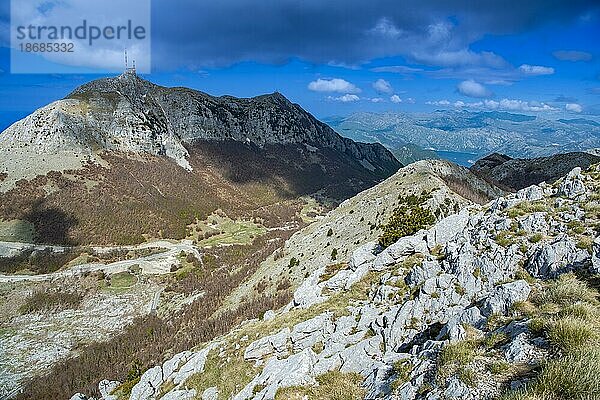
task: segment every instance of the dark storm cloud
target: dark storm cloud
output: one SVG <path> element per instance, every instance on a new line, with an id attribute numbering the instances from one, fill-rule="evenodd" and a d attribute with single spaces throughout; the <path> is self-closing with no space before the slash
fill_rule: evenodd
<path id="1" fill-rule="evenodd" d="M 186 68 L 193 69 L 214 66 L 225 66 L 241 61 L 255 61 L 269 63 L 284 63 L 293 58 L 298 58 L 309 62 L 342 65 L 356 65 L 377 57 L 403 56 L 410 62 L 439 67 L 454 68 L 478 67 L 489 69 L 503 69 L 506 65 L 505 59 L 495 53 L 469 50 L 469 45 L 487 34 L 523 33 L 541 24 L 552 23 L 561 24 L 598 10 L 597 1 L 519 0 L 507 5 L 507 1 L 437 0 L 237 0 L 207 1 L 203 0 L 152 0 L 153 19 L 152 24 L 153 58 L 156 69 Z M 7 47 L 9 42 L 9 1 L 2 1 L 0 5 L 0 47 Z"/>
<path id="2" fill-rule="evenodd" d="M 488 52 L 476 52 L 469 49 L 469 44 L 487 34 L 522 33 L 540 24 L 568 22 L 589 12 L 596 6 L 594 1 L 554 1 L 542 0 L 516 1 L 508 5 L 506 1 L 483 1 L 411 0 L 407 1 L 321 0 L 255 0 L 251 1 L 235 0 L 213 1 L 183 0 L 155 0 L 153 8 L 153 58 L 158 68 L 221 66 L 247 60 L 271 63 L 283 63 L 292 58 L 318 63 L 335 63 L 352 65 L 378 57 L 403 55 L 407 60 L 427 65 L 453 67 L 478 65 L 493 68 L 502 68 L 506 63 L 499 55 Z"/>

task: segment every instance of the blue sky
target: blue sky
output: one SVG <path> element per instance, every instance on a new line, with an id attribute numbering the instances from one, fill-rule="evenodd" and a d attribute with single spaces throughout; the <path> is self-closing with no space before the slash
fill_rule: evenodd
<path id="1" fill-rule="evenodd" d="M 182 0 L 153 0 L 152 5 L 152 73 L 143 77 L 156 83 L 168 86 L 186 86 L 215 95 L 228 94 L 243 97 L 278 91 L 319 117 L 348 114 L 357 111 L 427 112 L 437 109 L 504 110 L 556 117 L 600 115 L 600 9 L 597 2 L 563 1 L 444 1 L 273 0 L 250 1 L 228 0 L 217 2 Z M 10 73 L 10 14 L 8 0 L 0 0 L 0 127 L 52 101 L 63 97 L 80 84 L 100 76 L 89 74 L 47 74 L 25 75 Z"/>

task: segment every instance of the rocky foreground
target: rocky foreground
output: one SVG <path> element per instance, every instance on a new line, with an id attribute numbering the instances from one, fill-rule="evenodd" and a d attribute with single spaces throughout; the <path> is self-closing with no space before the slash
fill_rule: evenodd
<path id="1" fill-rule="evenodd" d="M 347 262 L 323 266 L 306 278 L 295 292 L 293 301 L 282 310 L 267 312 L 261 320 L 248 321 L 225 336 L 197 348 L 170 356 L 168 360 L 123 383 L 104 380 L 99 387 L 102 400 L 249 399 L 441 399 L 450 398 L 473 399 L 501 398 L 512 399 L 596 398 L 600 385 L 597 378 L 600 371 L 600 306 L 596 289 L 600 270 L 600 241 L 596 230 L 600 221 L 600 170 L 597 166 L 584 173 L 577 167 L 554 185 L 532 186 L 484 205 L 468 207 L 411 236 L 406 236 L 384 249 L 375 241 L 356 248 Z M 88 398 L 77 393 L 71 400 Z"/>

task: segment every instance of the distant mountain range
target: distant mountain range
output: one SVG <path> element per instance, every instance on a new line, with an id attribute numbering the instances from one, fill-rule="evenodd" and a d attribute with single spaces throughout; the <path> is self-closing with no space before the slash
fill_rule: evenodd
<path id="1" fill-rule="evenodd" d="M 553 120 L 542 117 L 503 112 L 436 111 L 432 113 L 415 114 L 399 113 L 355 113 L 345 117 L 326 118 L 325 122 L 342 135 L 358 141 L 380 143 L 391 149 L 411 143 L 425 149 L 430 149 L 440 152 L 467 153 L 473 156 L 463 159 L 459 158 L 454 160 L 468 165 L 480 157 L 495 152 L 522 158 L 548 156 L 553 154 L 574 151 L 584 151 L 590 148 L 600 147 L 600 123 L 590 118 L 563 119 Z"/>

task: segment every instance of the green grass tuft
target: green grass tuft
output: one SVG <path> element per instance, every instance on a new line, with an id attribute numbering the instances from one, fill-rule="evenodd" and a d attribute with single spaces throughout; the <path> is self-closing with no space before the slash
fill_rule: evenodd
<path id="1" fill-rule="evenodd" d="M 364 399 L 366 392 L 362 385 L 363 379 L 361 375 L 357 373 L 342 373 L 338 371 L 331 371 L 316 377 L 319 386 L 309 386 L 305 387 L 297 386 L 279 389 L 275 396 L 275 400 L 301 400 L 305 399 L 312 400 L 360 400 Z"/>
<path id="2" fill-rule="evenodd" d="M 487 367 L 490 372 L 495 375 L 499 375 L 508 372 L 510 369 L 510 364 L 505 361 L 501 360 L 500 361 L 496 361 L 488 365 Z"/>
<path id="3" fill-rule="evenodd" d="M 544 236 L 540 233 L 535 233 L 535 234 L 531 236 L 528 240 L 532 243 L 537 243 L 541 241 L 543 237 Z"/>
<path id="4" fill-rule="evenodd" d="M 492 349 L 498 346 L 506 343 L 509 341 L 509 337 L 504 333 L 500 332 L 495 332 L 493 333 L 492 333 L 484 339 L 483 344 L 486 348 L 491 349 Z"/>
<path id="5" fill-rule="evenodd" d="M 403 385 L 410 380 L 410 375 L 413 369 L 412 365 L 408 359 L 399 360 L 394 363 L 393 366 L 396 377 L 391 386 L 392 390 L 397 390 Z"/>
<path id="6" fill-rule="evenodd" d="M 458 369 L 457 374 L 458 379 L 466 385 L 470 387 L 475 387 L 476 385 L 476 373 L 471 369 L 466 367 L 462 367 Z"/>
<path id="7" fill-rule="evenodd" d="M 549 322 L 547 328 L 548 339 L 551 344 L 562 351 L 570 351 L 578 349 L 585 345 L 590 343 L 597 338 L 597 334 L 587 321 L 571 317 L 567 317 L 558 320 Z"/>
<path id="8" fill-rule="evenodd" d="M 578 350 L 565 356 L 547 362 L 543 365 L 540 373 L 534 382 L 526 388 L 518 391 L 505 394 L 501 400 L 554 400 L 567 399 L 588 400 L 597 399 L 600 391 L 600 347 L 596 346 L 590 348 Z"/>
<path id="9" fill-rule="evenodd" d="M 573 304 L 580 301 L 587 302 L 591 304 L 598 304 L 597 296 L 597 292 L 589 287 L 583 282 L 577 279 L 574 274 L 564 274 L 557 280 L 552 282 L 546 289 L 543 294 L 536 299 L 536 304 L 551 303 L 564 306 Z"/>
<path id="10" fill-rule="evenodd" d="M 438 360 L 439 366 L 445 366 L 451 364 L 465 365 L 472 361 L 475 358 L 477 345 L 474 341 L 467 340 L 459 342 L 453 344 L 449 344 L 444 347 L 440 353 Z"/>

